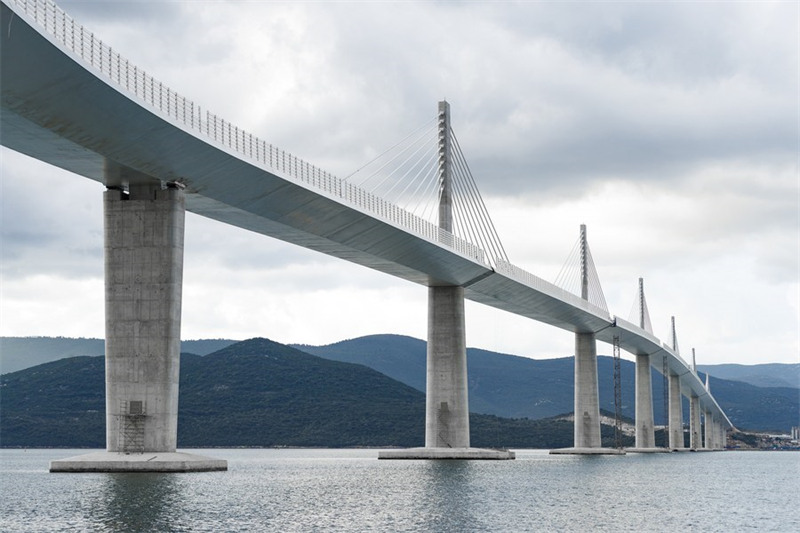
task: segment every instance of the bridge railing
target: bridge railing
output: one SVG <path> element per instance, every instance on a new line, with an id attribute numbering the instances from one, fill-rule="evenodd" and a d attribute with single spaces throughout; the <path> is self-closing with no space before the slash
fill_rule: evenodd
<path id="1" fill-rule="evenodd" d="M 447 247 L 479 263 L 486 265 L 485 253 L 481 248 L 444 230 L 422 218 L 329 173 L 247 132 L 203 108 L 169 88 L 123 57 L 85 28 L 50 0 L 5 0 L 17 6 L 53 39 L 81 59 L 85 64 L 159 114 L 170 119 L 189 132 L 201 135 L 272 172 L 322 191 L 332 198 L 339 200 L 410 232 Z"/>
<path id="2" fill-rule="evenodd" d="M 497 260 L 496 271 L 512 279 L 537 290 L 554 296 L 579 308 L 611 321 L 612 319 L 608 312 L 604 309 L 578 296 L 523 269 L 508 262 Z"/>

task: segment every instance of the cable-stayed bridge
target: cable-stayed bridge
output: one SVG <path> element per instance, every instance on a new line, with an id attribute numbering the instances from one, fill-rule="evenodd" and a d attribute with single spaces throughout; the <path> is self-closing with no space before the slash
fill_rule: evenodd
<path id="1" fill-rule="evenodd" d="M 652 335 L 644 318 L 636 324 L 611 315 L 606 307 L 583 227 L 577 253 L 580 291 L 577 295 L 511 264 L 508 260 L 450 124 L 449 104 L 441 102 L 432 127 L 399 143 L 397 149 L 343 180 L 248 133 L 172 91 L 113 50 L 48 0 L 2 0 L 2 116 L 0 138 L 4 146 L 107 185 L 105 203 L 107 408 L 107 452 L 136 451 L 174 453 L 176 446 L 178 353 L 184 209 L 362 265 L 429 287 L 429 352 L 425 457 L 470 456 L 463 312 L 464 297 L 575 333 L 576 337 L 576 450 L 600 450 L 597 406 L 596 339 L 637 355 L 637 368 L 647 368 L 647 389 L 651 365 L 669 379 L 670 449 L 683 449 L 681 395 L 691 398 L 691 448 L 721 448 L 725 430 L 732 426 L 704 383 L 678 353 L 676 335 L 669 346 Z M 637 394 L 637 449 L 653 449 L 652 400 L 643 399 L 641 417 Z M 705 439 L 699 439 L 701 412 L 705 417 Z M 640 443 L 638 425 L 641 418 L 643 435 Z"/>

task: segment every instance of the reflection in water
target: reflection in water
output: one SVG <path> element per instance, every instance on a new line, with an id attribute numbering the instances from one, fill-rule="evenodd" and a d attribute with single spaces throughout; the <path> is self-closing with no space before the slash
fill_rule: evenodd
<path id="1" fill-rule="evenodd" d="M 96 523 L 100 528 L 109 531 L 129 531 L 133 532 L 172 531 L 178 530 L 173 520 L 183 514 L 175 507 L 181 504 L 181 485 L 176 474 L 161 473 L 116 473 L 105 474 L 95 494 L 97 501 L 82 507 L 93 515 L 86 520 Z"/>
<path id="2" fill-rule="evenodd" d="M 443 461 L 425 461 L 422 466 L 418 489 L 422 497 L 422 503 L 427 512 L 423 529 L 431 531 L 475 531 L 480 529 L 478 517 L 474 514 L 477 509 L 474 481 L 476 466 L 475 461 L 459 460 L 447 460 Z"/>

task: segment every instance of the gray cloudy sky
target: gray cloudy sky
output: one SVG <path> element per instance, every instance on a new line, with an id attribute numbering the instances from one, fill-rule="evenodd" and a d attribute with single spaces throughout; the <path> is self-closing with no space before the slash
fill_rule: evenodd
<path id="1" fill-rule="evenodd" d="M 687 360 L 694 346 L 700 363 L 798 362 L 799 345 L 800 139 L 800 4 L 796 2 L 530 2 L 113 2 L 62 1 L 59 5 L 113 48 L 185 96 L 251 132 L 343 177 L 435 116 L 437 100 L 449 99 L 455 130 L 512 262 L 543 278 L 554 281 L 584 222 L 611 312 L 627 319 L 635 298 L 638 277 L 643 277 L 656 336 L 668 339 L 670 315 L 676 316 L 680 349 Z M 385 275 L 188 214 L 185 255 L 183 338 L 265 336 L 281 342 L 321 344 L 377 332 L 425 337 L 426 289 Z M 0 328 L 1 335 L 103 336 L 102 186 L 2 148 L 2 289 Z M 572 334 L 469 302 L 467 344 L 536 358 L 572 355 Z"/>

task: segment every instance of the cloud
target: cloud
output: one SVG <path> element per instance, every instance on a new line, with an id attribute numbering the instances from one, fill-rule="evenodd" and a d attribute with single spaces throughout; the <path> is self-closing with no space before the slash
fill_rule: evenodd
<path id="1" fill-rule="evenodd" d="M 511 260 L 542 278 L 553 280 L 577 237 L 579 224 L 588 223 L 590 242 L 612 312 L 625 318 L 635 295 L 637 277 L 644 276 L 657 334 L 666 339 L 670 315 L 677 315 L 682 348 L 696 344 L 702 362 L 797 361 L 799 200 L 798 20 L 792 3 L 470 3 L 110 2 L 64 1 L 60 5 L 116 50 L 194 102 L 269 141 L 340 176 L 347 175 L 435 116 L 437 100 L 451 101 L 454 128 Z M 425 336 L 424 288 L 258 235 L 187 214 L 184 337 L 241 337 L 264 335 L 286 342 L 324 343 L 368 333 L 391 332 Z M 2 149 L 3 241 L 2 333 L 103 335 L 96 308 L 80 306 L 82 319 L 70 323 L 61 307 L 85 292 L 96 307 L 102 300 L 102 187 Z M 468 304 L 468 344 L 532 356 L 570 355 L 573 341 L 567 333 L 474 304 Z"/>

